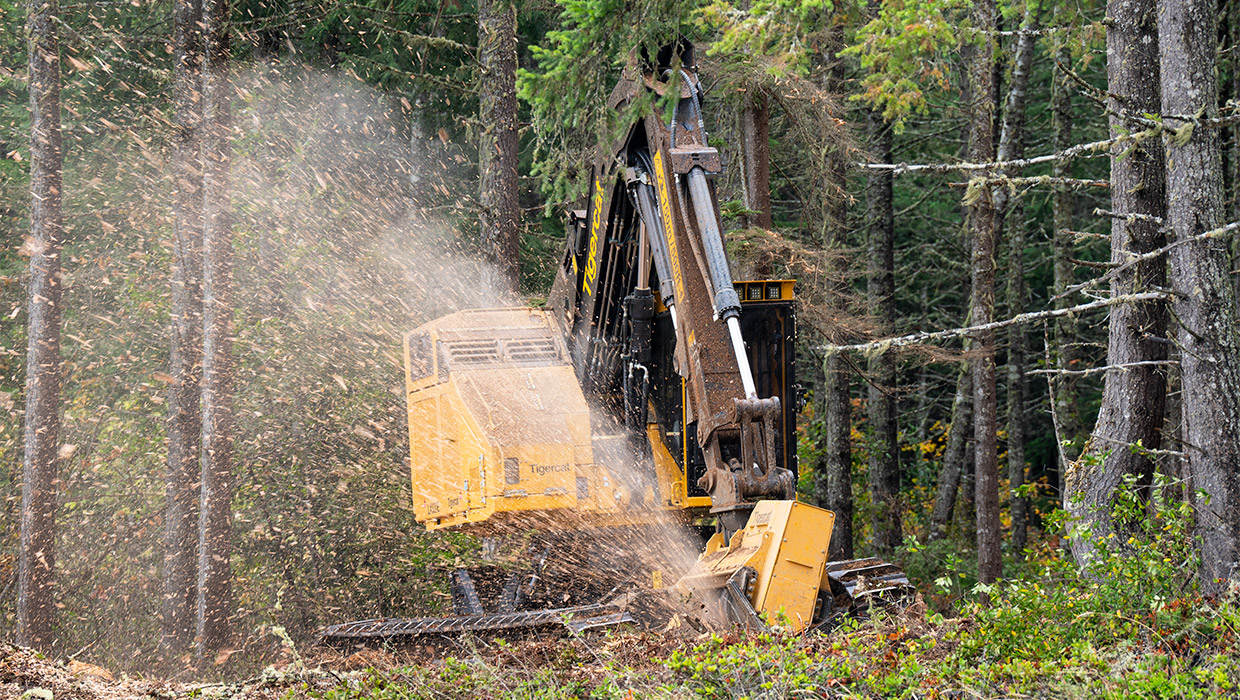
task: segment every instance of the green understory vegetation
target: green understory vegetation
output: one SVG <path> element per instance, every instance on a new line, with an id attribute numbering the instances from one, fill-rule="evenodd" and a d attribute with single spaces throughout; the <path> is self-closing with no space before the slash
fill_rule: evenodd
<path id="1" fill-rule="evenodd" d="M 1240 694 L 1240 658 L 1236 645 L 1240 622 L 1240 586 L 1208 599 L 1197 593 L 1187 507 L 1164 503 L 1160 484 L 1146 500 L 1129 491 L 1114 506 L 1118 534 L 1099 541 L 1093 562 L 1083 570 L 1052 544 L 1038 545 L 1008 569 L 1017 575 L 992 586 L 974 585 L 961 592 L 958 580 L 969 580 L 968 572 L 951 567 L 934 583 L 938 596 L 952 596 L 945 609 L 937 611 L 922 599 L 903 609 L 877 610 L 864 619 L 843 619 L 831 630 L 801 635 L 722 633 L 671 640 L 668 632 L 618 632 L 586 639 L 482 644 L 437 662 L 380 671 L 371 669 L 337 677 L 328 687 L 307 683 L 290 688 L 288 696 L 328 700 L 402 700 L 408 698 L 699 698 L 713 700 L 748 698 L 995 698 L 1026 697 L 1087 698 L 1215 698 Z M 1063 518 L 1052 518 L 1052 524 L 1065 532 Z"/>

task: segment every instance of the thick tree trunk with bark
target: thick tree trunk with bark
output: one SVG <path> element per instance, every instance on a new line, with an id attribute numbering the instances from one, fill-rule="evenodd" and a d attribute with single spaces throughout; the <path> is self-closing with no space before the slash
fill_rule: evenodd
<path id="1" fill-rule="evenodd" d="M 928 540 L 934 541 L 945 537 L 953 515 L 965 465 L 968 439 L 972 429 L 972 391 L 971 368 L 966 364 L 960 371 L 951 410 L 951 420 L 932 511 Z"/>
<path id="2" fill-rule="evenodd" d="M 1008 395 L 1007 435 L 1007 455 L 1010 499 L 1011 543 L 1014 551 L 1020 553 L 1026 548 L 1029 499 L 1020 492 L 1026 481 L 1025 434 L 1025 420 L 1027 353 L 1026 326 L 1018 324 L 1010 328 L 1008 335 L 1007 391 Z M 1024 202 L 1018 199 L 1009 208 L 1005 217 L 1009 238 L 1009 277 L 1007 291 L 1008 314 L 1012 316 L 1023 314 L 1028 303 L 1024 258 L 1025 237 Z"/>
<path id="3" fill-rule="evenodd" d="M 56 478 L 59 455 L 61 366 L 60 343 L 62 306 L 61 249 L 63 240 L 62 193 L 63 156 L 60 111 L 60 70 L 57 27 L 59 7 L 57 0 L 31 0 L 29 7 L 29 95 L 31 111 L 31 192 L 28 303 L 28 339 L 20 543 L 17 600 L 17 643 L 48 651 L 53 643 L 54 602 Z"/>
<path id="4" fill-rule="evenodd" d="M 767 96 L 757 86 L 746 91 L 740 117 L 740 126 L 743 160 L 743 188 L 745 208 L 755 213 L 746 214 L 744 221 L 746 226 L 768 229 L 772 227 L 770 186 L 769 103 Z"/>
<path id="5" fill-rule="evenodd" d="M 995 357 L 995 335 L 993 331 L 981 331 L 973 335 L 972 377 L 974 398 L 975 478 L 977 518 L 978 576 L 981 583 L 993 583 L 1001 574 L 999 505 L 998 500 L 997 398 Z M 996 233 L 994 204 L 990 186 L 976 186 L 971 193 L 970 225 L 972 237 L 971 266 L 971 323 L 986 324 L 994 320 L 994 300 Z M 972 73 L 972 125 L 970 137 L 970 156 L 973 163 L 994 161 L 993 116 L 995 93 L 993 81 L 994 49 L 993 38 L 988 37 L 975 51 Z M 996 13 L 994 0 L 978 0 L 973 7 L 974 26 L 987 33 L 995 28 Z"/>
<path id="6" fill-rule="evenodd" d="M 1231 75 L 1230 94 L 1231 99 L 1240 100 L 1240 56 L 1235 55 L 1240 45 L 1240 9 L 1235 2 L 1228 2 L 1227 39 L 1230 44 Z M 1240 220 L 1240 124 L 1230 127 L 1230 166 L 1231 185 L 1229 213 L 1231 221 Z M 1233 236 L 1231 240 L 1232 270 L 1240 269 L 1240 237 Z M 1233 275 L 1233 284 L 1236 294 L 1240 299 L 1240 275 Z"/>
<path id="7" fill-rule="evenodd" d="M 230 42 L 228 32 L 229 0 L 204 0 L 205 63 L 204 67 L 203 178 L 204 205 L 203 260 L 203 338 L 201 495 L 198 551 L 197 656 L 202 659 L 224 647 L 230 638 L 231 584 L 230 550 L 232 530 L 231 502 L 234 423 L 233 417 L 232 314 L 231 128 Z"/>
<path id="8" fill-rule="evenodd" d="M 1067 186 L 1059 185 L 1054 188 L 1052 196 L 1052 217 L 1053 293 L 1055 309 L 1069 308 L 1074 300 L 1062 295 L 1075 281 L 1073 258 L 1072 210 L 1073 194 Z M 1053 397 L 1053 419 L 1058 446 L 1060 482 L 1068 464 L 1076 460 L 1083 445 L 1083 426 L 1077 399 L 1077 379 L 1074 374 L 1051 375 L 1048 381 Z M 1052 142 L 1054 151 L 1058 152 L 1072 146 L 1072 88 L 1066 84 L 1068 78 L 1056 70 L 1053 77 L 1052 94 Z M 1075 316 L 1065 315 L 1054 320 L 1051 353 L 1057 370 L 1074 371 L 1078 369 L 1077 324 Z M 1066 178 L 1071 176 L 1070 161 L 1060 159 L 1052 165 L 1052 177 Z M 1059 44 L 1054 53 L 1056 62 L 1066 65 L 1069 57 L 1065 44 Z"/>
<path id="9" fill-rule="evenodd" d="M 854 555 L 851 422 L 851 369 L 847 357 L 832 353 L 823 362 L 824 380 L 823 410 L 825 427 L 824 441 L 826 488 L 824 507 L 834 512 L 836 517 L 828 554 L 831 559 L 851 559 Z M 836 150 L 831 153 L 827 161 L 823 186 L 818 191 L 825 228 L 824 247 L 842 251 L 848 247 L 847 202 L 837 194 L 844 188 L 847 172 L 847 163 L 844 154 Z M 843 308 L 847 303 L 849 293 L 847 256 L 841 254 L 836 257 L 845 269 L 837 271 L 831 285 L 829 302 Z M 837 91 L 844 78 L 844 65 L 837 55 L 832 54 L 824 82 L 828 91 Z M 831 51 L 842 49 L 843 35 L 835 30 L 830 37 Z"/>
<path id="10" fill-rule="evenodd" d="M 902 542 L 899 448 L 898 444 L 895 359 L 891 352 L 870 357 L 868 369 L 871 376 L 867 396 L 867 411 L 871 430 L 869 456 L 869 486 L 874 509 L 872 518 L 874 549 L 881 555 L 890 555 Z M 884 332 L 890 332 L 895 322 L 893 182 L 891 172 L 873 172 L 867 176 L 866 205 L 866 228 L 868 240 L 867 293 L 869 307 Z M 878 112 L 870 111 L 867 116 L 868 139 L 872 156 L 880 162 L 892 163 L 892 128 Z"/>
<path id="11" fill-rule="evenodd" d="M 1017 553 L 1024 550 L 1026 543 L 1028 499 L 1018 493 L 1025 480 L 1025 403 L 1027 328 L 1018 323 L 1010 328 L 1008 334 L 1007 388 L 1008 393 L 1007 446 L 1012 544 Z M 1027 4 L 1021 28 L 1031 31 L 1020 34 L 1017 40 L 1010 89 L 1005 102 L 1002 128 L 997 156 L 1000 161 L 1017 160 L 1024 157 L 1025 109 L 1029 76 L 1033 60 L 1038 22 L 1037 7 Z M 1021 199 L 1012 200 L 1006 188 L 996 189 L 996 208 L 1009 233 L 1009 269 L 1006 301 L 1010 317 L 1024 313 L 1027 302 L 1024 259 L 1025 235 L 1024 207 Z"/>
<path id="12" fill-rule="evenodd" d="M 1166 390 L 1165 368 L 1157 365 L 1139 365 L 1107 372 L 1099 416 L 1085 453 L 1089 457 L 1069 467 L 1065 475 L 1065 507 L 1082 529 L 1082 536 L 1072 538 L 1072 549 L 1079 563 L 1086 563 L 1097 539 L 1111 533 L 1111 511 L 1117 489 L 1126 477 L 1135 477 L 1140 485 L 1149 485 L 1155 465 L 1148 455 L 1133 448 L 1138 445 L 1154 450 L 1161 446 Z M 1165 215 L 1165 169 L 1160 144 L 1152 139 L 1133 148 L 1129 146 L 1113 151 L 1111 167 L 1111 209 L 1122 216 L 1155 217 L 1155 221 L 1115 217 L 1111 223 L 1112 264 L 1124 263 L 1134 254 L 1146 253 L 1165 245 L 1165 235 L 1157 221 Z M 1152 0 L 1112 0 L 1108 5 L 1108 85 L 1112 110 L 1137 115 L 1156 112 L 1160 109 L 1156 3 Z M 1166 336 L 1167 314 L 1163 301 L 1114 306 L 1110 313 L 1107 365 L 1166 361 L 1167 354 Z M 1113 296 L 1149 291 L 1166 285 L 1165 260 L 1158 258 L 1118 273 L 1110 285 Z M 1110 117 L 1112 136 L 1131 131 L 1131 124 L 1114 115 Z"/>
<path id="13" fill-rule="evenodd" d="M 1169 252 L 1174 315 L 1180 325 L 1177 337 L 1181 355 L 1185 468 L 1200 496 L 1196 499 L 1196 525 L 1202 558 L 1201 579 L 1208 592 L 1220 590 L 1219 580 L 1231 577 L 1236 569 L 1240 542 L 1240 335 L 1236 323 L 1236 299 L 1229 273 L 1229 253 L 1226 239 L 1215 238 L 1181 244 Z M 1176 241 L 1184 241 L 1220 226 L 1223 218 L 1219 130 L 1175 119 L 1168 115 L 1192 115 L 1210 119 L 1217 115 L 1216 5 L 1204 0 L 1167 0 L 1158 6 L 1158 35 L 1161 60 L 1162 114 L 1169 129 L 1165 135 L 1167 171 L 1167 222 Z"/>
<path id="14" fill-rule="evenodd" d="M 970 440 L 966 445 L 960 487 L 960 493 L 954 515 L 957 530 L 963 535 L 965 540 L 976 539 L 977 533 L 976 480 L 975 476 L 976 458 L 976 441 Z"/>
<path id="15" fill-rule="evenodd" d="M 174 179 L 170 371 L 174 381 L 168 392 L 168 461 L 167 465 L 163 589 L 161 606 L 161 652 L 166 660 L 182 654 L 194 637 L 195 626 L 199 461 L 202 305 L 201 288 L 202 264 L 202 155 L 200 129 L 202 113 L 202 5 L 201 0 L 176 0 L 174 7 L 174 90 L 176 129 L 173 166 Z"/>
<path id="16" fill-rule="evenodd" d="M 835 521 L 828 553 L 830 560 L 852 559 L 854 555 L 851 431 L 850 371 L 846 358 L 839 354 L 829 356 L 824 363 L 825 383 L 824 399 L 826 492 L 824 501 L 821 506 L 835 513 Z"/>
<path id="17" fill-rule="evenodd" d="M 511 0 L 481 0 L 478 4 L 478 50 L 481 74 L 479 82 L 479 176 L 480 232 L 483 249 L 496 274 L 500 289 L 515 293 L 519 286 L 520 208 L 518 197 L 518 122 L 516 88 L 516 9 Z"/>

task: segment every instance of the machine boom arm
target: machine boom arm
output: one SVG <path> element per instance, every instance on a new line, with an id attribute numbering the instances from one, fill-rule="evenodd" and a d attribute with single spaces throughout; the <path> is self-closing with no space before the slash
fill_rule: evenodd
<path id="1" fill-rule="evenodd" d="M 742 524 L 757 499 L 793 497 L 793 474 L 776 463 L 781 408 L 777 396 L 760 397 L 740 324 L 742 306 L 728 264 L 713 181 L 721 168 L 720 155 L 707 142 L 692 47 L 685 42 L 665 49 L 656 59 L 633 60 L 608 102 L 620 110 L 648 92 L 661 96 L 680 90 L 673 119 L 666 123 L 655 109 L 636 121 L 622 138 L 596 158 L 590 199 L 583 226 L 570 238 L 566 261 L 549 301 L 566 332 L 583 385 L 601 397 L 623 394 L 623 412 L 635 423 L 634 410 L 645 416 L 649 380 L 646 361 L 652 324 L 646 311 L 652 262 L 658 283 L 658 304 L 666 308 L 674 323 L 675 371 L 684 381 L 687 410 L 707 465 L 698 483 L 711 497 L 712 509 L 731 530 Z"/>

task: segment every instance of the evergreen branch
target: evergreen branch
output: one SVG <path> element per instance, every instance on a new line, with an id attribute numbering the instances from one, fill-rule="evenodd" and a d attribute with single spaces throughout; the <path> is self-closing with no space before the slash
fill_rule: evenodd
<path id="1" fill-rule="evenodd" d="M 348 58 L 369 64 L 382 70 L 399 74 L 416 83 L 420 81 L 439 86 L 444 89 L 453 91 L 462 94 L 471 94 L 475 93 L 475 88 L 464 83 L 456 82 L 426 74 L 416 73 L 383 63 L 362 55 L 347 53 Z"/>
<path id="2" fill-rule="evenodd" d="M 362 20 L 381 31 L 390 32 L 404 38 L 407 47 L 426 47 L 432 49 L 444 49 L 462 52 L 471 58 L 475 58 L 475 48 L 471 46 L 442 37 L 418 34 L 391 26 L 371 17 L 361 17 Z"/>
<path id="3" fill-rule="evenodd" d="M 436 19 L 445 19 L 472 20 L 477 16 L 473 13 L 450 13 L 423 11 L 397 10 L 372 7 L 358 3 L 350 2 L 343 2 L 338 0 L 335 4 L 338 6 L 401 18 L 424 17 L 432 17 Z"/>

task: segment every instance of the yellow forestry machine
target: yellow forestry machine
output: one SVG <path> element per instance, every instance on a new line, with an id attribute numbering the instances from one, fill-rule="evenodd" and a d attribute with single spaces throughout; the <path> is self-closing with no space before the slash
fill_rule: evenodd
<path id="1" fill-rule="evenodd" d="M 707 141 L 693 47 L 684 41 L 631 62 L 608 102 L 614 110 L 679 89 L 674 118 L 667 123 L 653 107 L 610 148 L 601 148 L 594 165 L 587 210 L 570 213 L 566 248 L 546 307 L 467 310 L 432 321 L 405 335 L 404 348 L 415 517 L 428 529 L 465 528 L 478 534 L 533 533 L 530 564 L 515 571 L 456 570 L 450 577 L 456 616 L 366 620 L 330 626 L 323 637 L 332 642 L 566 625 L 574 630 L 651 618 L 650 598 L 679 599 L 677 604 L 654 606 L 659 614 L 678 609 L 706 624 L 778 625 L 797 632 L 864 602 L 902 595 L 910 586 L 896 566 L 873 559 L 826 562 L 834 514 L 795 500 L 796 451 L 795 304 L 792 280 L 734 281 L 726 255 L 713 179 L 721 170 L 720 154 Z M 702 554 L 700 527 L 713 530 Z"/>

